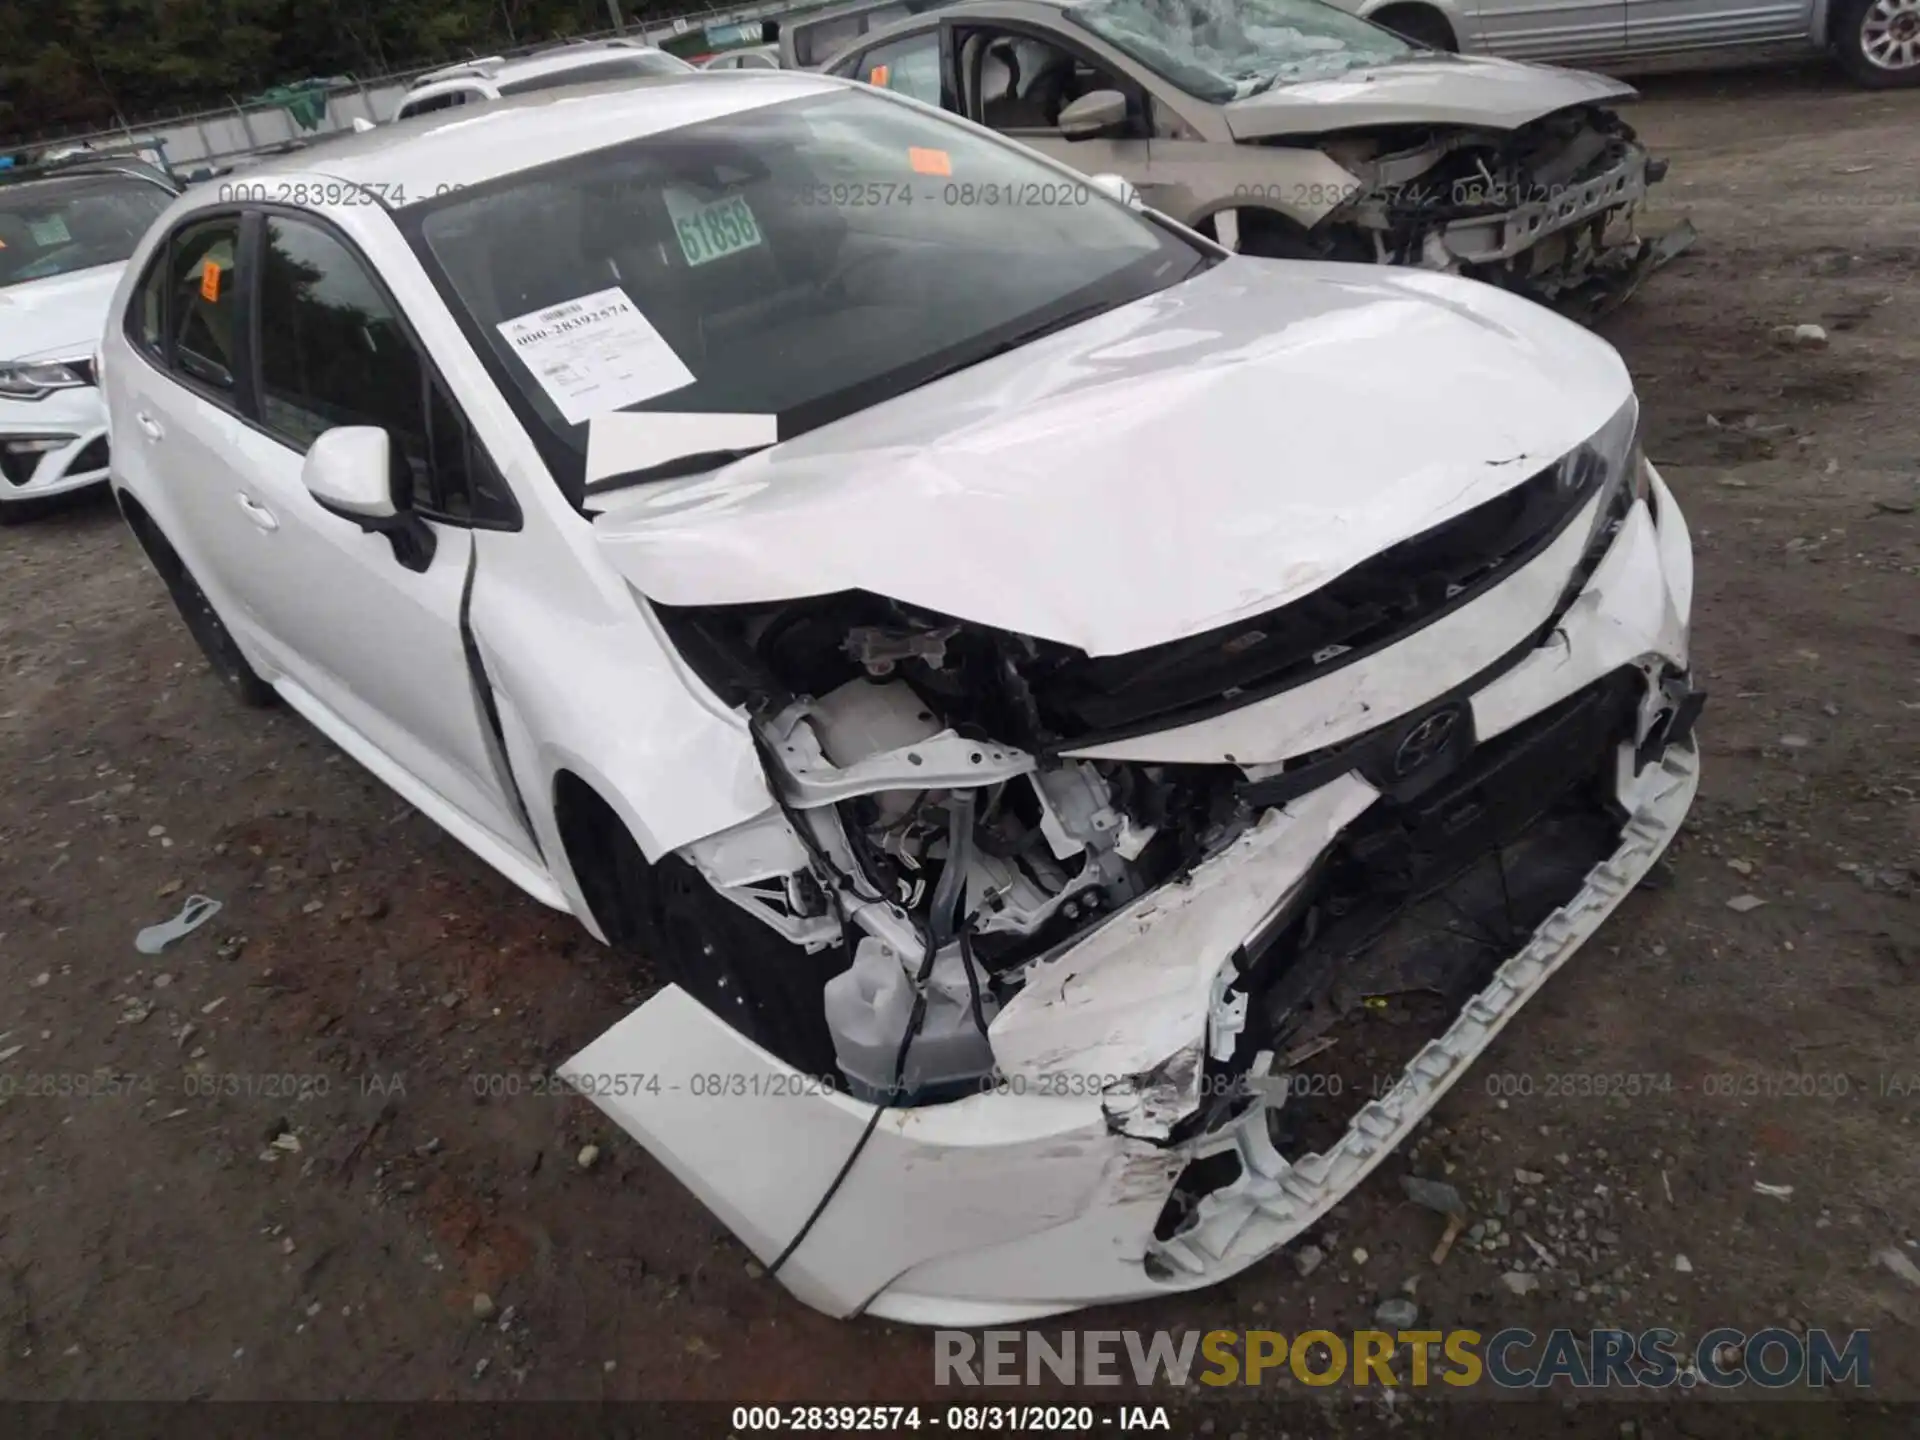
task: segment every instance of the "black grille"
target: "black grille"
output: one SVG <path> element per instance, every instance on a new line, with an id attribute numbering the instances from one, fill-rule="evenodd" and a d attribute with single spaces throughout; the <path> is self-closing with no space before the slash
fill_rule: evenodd
<path id="1" fill-rule="evenodd" d="M 1540 553 L 1578 512 L 1601 477 L 1596 467 L 1572 470 L 1557 464 L 1492 500 L 1371 557 L 1308 596 L 1276 611 L 1186 639 L 1119 656 L 1066 661 L 1044 674 L 1029 672 L 1041 714 L 1055 732 L 1079 746 L 1198 720 L 1276 693 L 1391 645 L 1493 587 Z"/>
<path id="2" fill-rule="evenodd" d="M 0 476 L 13 485 L 24 485 L 33 475 L 43 458 L 43 454 L 39 452 L 22 452 L 13 450 L 4 443 L 0 441 Z"/>
<path id="3" fill-rule="evenodd" d="M 109 461 L 108 439 L 102 435 L 85 446 L 67 467 L 68 474 L 83 474 L 107 468 Z"/>
<path id="4" fill-rule="evenodd" d="M 1390 796 L 1370 808 L 1343 839 L 1342 850 L 1368 878 L 1364 888 L 1373 895 L 1419 893 L 1469 859 L 1512 841 L 1568 792 L 1592 780 L 1608 780 L 1618 744 L 1633 738 L 1638 702 L 1646 684 L 1637 670 L 1619 670 L 1473 751 L 1454 773 L 1412 799 L 1397 802 Z"/>
<path id="5" fill-rule="evenodd" d="M 1404 961 L 1376 949 L 1388 931 L 1439 895 L 1454 894 L 1425 925 L 1428 940 L 1463 928 L 1487 967 L 1515 952 L 1550 911 L 1577 892 L 1587 871 L 1615 848 L 1622 819 L 1610 785 L 1619 745 L 1632 740 L 1645 678 L 1629 666 L 1613 673 L 1473 751 L 1441 782 L 1406 800 L 1383 794 L 1337 841 L 1287 920 L 1243 951 L 1246 989 L 1261 996 L 1268 1039 L 1300 1022 L 1302 1009 L 1324 1005 L 1329 986 L 1354 992 L 1392 988 L 1378 972 L 1405 969 Z M 1525 871 L 1501 868 L 1516 845 L 1536 851 Z M 1470 991 L 1485 983 L 1485 969 L 1455 976 Z M 1460 884 L 1493 858 L 1495 870 Z"/>

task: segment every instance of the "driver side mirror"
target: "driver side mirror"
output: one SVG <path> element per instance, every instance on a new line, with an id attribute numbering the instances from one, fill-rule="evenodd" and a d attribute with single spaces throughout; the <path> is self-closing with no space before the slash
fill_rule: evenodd
<path id="1" fill-rule="evenodd" d="M 364 532 L 384 534 L 391 543 L 396 560 L 411 571 L 425 572 L 437 548 L 437 535 L 423 520 L 396 503 L 393 481 L 393 444 L 386 430 L 375 426 L 341 426 L 326 431 L 312 443 L 302 467 L 302 482 L 321 508 L 360 527 Z"/>
<path id="2" fill-rule="evenodd" d="M 363 528 L 374 529 L 398 516 L 392 493 L 391 446 L 386 430 L 372 426 L 342 426 L 325 431 L 310 447 L 302 469 L 302 482 L 318 503 L 328 512 L 363 524 Z"/>
<path id="3" fill-rule="evenodd" d="M 1128 117 L 1126 97 L 1118 90 L 1104 89 L 1092 91 L 1072 101 L 1060 112 L 1058 126 L 1065 139 L 1072 140 L 1095 138 L 1123 129 Z"/>

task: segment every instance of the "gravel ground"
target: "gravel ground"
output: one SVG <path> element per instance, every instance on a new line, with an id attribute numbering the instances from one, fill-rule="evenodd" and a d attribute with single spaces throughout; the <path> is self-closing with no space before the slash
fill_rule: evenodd
<path id="1" fill-rule="evenodd" d="M 0 1216 L 0 1395 L 10 1398 L 933 1399 L 929 1339 L 899 1326 L 828 1321 L 791 1300 L 684 1190 L 580 1101 L 541 1093 L 546 1071 L 643 997 L 654 984 L 492 874 L 290 714 L 241 712 L 216 685 L 110 507 L 86 504 L 0 534 Z M 1697 222 L 1702 242 L 1603 327 L 1630 360 L 1651 414 L 1651 450 L 1684 505 L 1697 542 L 1697 672 L 1709 689 L 1703 790 L 1659 888 L 1642 889 L 1449 1095 L 1412 1151 L 1390 1161 L 1313 1237 L 1318 1267 L 1283 1254 L 1206 1293 L 1079 1316 L 1074 1327 L 1351 1329 L 1399 1295 L 1432 1327 L 1651 1325 L 1872 1327 L 1876 1393 L 1920 1400 L 1920 1286 L 1877 1255 L 1891 1248 L 1920 1263 L 1920 924 L 1918 920 L 1920 392 L 1920 95 L 1855 94 L 1823 71 L 1654 83 L 1634 120 L 1673 165 L 1662 205 Z M 208 927 L 159 958 L 137 955 L 131 937 L 197 890 L 226 904 Z M 1403 1197 L 1407 1172 L 1455 1185 L 1477 1226 L 1435 1266 L 1440 1218 Z M 1559 1407 L 1507 1406 L 1474 1433 L 1538 1434 Z M 1183 1414 L 1225 1438 L 1260 1412 L 1211 1398 Z M 122 1094 L 46 1095 L 36 1077 L 111 1074 Z M 1824 345 L 1783 343 L 1777 326 L 1821 325 Z M 1660 1413 L 1640 1433 L 1677 1433 Z"/>

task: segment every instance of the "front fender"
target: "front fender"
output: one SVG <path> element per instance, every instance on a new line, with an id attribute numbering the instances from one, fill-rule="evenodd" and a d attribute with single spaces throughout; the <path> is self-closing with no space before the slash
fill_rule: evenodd
<path id="1" fill-rule="evenodd" d="M 542 564 L 541 545 L 528 546 L 528 533 L 498 536 L 480 533 L 482 551 L 471 611 L 471 626 L 499 705 L 510 761 L 550 867 L 583 915 L 558 839 L 554 810 L 554 779 L 566 769 L 591 786 L 618 814 L 649 861 L 764 812 L 773 801 L 743 716 L 726 710 L 697 689 L 630 589 L 611 577 L 586 577 L 561 562 Z"/>

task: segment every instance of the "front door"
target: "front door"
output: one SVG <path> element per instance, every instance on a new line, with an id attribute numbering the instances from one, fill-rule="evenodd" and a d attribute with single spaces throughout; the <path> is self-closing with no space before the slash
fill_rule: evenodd
<path id="1" fill-rule="evenodd" d="M 1185 209 L 1168 194 L 1166 178 L 1153 167 L 1151 102 L 1139 87 L 1087 53 L 1041 33 L 948 21 L 948 46 L 957 66 L 964 115 L 1087 175 L 1118 173 L 1134 185 L 1146 204 L 1179 215 Z M 1070 139 L 1059 129 L 1059 113 L 1075 99 L 1098 90 L 1118 91 L 1128 99 L 1128 118 L 1124 129 L 1111 135 Z"/>
<path id="2" fill-rule="evenodd" d="M 349 732 L 434 791 L 442 800 L 537 864 L 537 851 L 517 815 L 470 665 L 462 625 L 474 551 L 463 494 L 471 458 L 466 425 L 388 296 L 360 257 L 335 233 L 312 219 L 271 213 L 260 218 L 256 268 L 258 429 L 249 427 L 241 441 L 241 494 L 234 507 L 257 532 L 248 572 L 238 582 L 280 668 Z M 321 432 L 339 425 L 379 425 L 393 442 L 397 497 L 427 519 L 435 552 L 418 570 L 402 562 L 392 541 L 321 509 L 301 480 L 306 451 Z M 449 489 L 463 488 L 458 504 L 449 504 Z"/>

